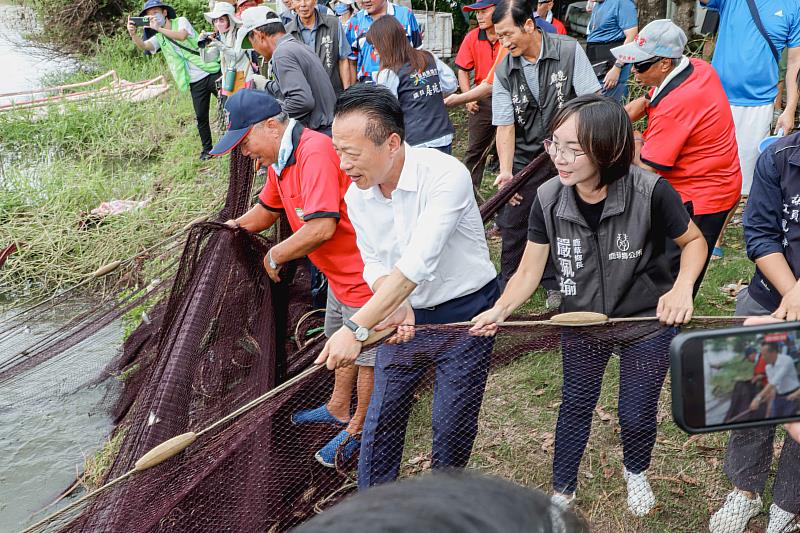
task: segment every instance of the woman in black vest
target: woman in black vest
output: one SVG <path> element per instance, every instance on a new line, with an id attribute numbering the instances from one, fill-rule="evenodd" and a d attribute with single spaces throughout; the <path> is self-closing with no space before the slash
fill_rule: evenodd
<path id="1" fill-rule="evenodd" d="M 403 27 L 394 17 L 384 16 L 373 23 L 367 33 L 366 38 L 373 46 L 380 57 L 380 70 L 377 76 L 376 82 L 387 87 L 398 97 L 404 116 L 406 142 L 412 146 L 435 148 L 447 154 L 451 153 L 454 130 L 444 103 L 444 96 L 457 90 L 457 80 L 452 70 L 430 53 L 422 50 L 413 49 Z"/>
<path id="2" fill-rule="evenodd" d="M 691 221 L 679 196 L 665 179 L 631 166 L 634 150 L 632 128 L 621 105 L 601 96 L 589 95 L 570 100 L 555 117 L 551 127 L 552 137 L 544 142 L 559 174 L 540 187 L 531 210 L 527 245 L 520 266 L 493 308 L 475 317 L 472 335 L 495 335 L 499 324 L 528 299 L 538 286 L 548 258 L 552 253 L 562 295 L 562 311 L 595 311 L 611 317 L 656 316 L 664 325 L 640 323 L 615 329 L 613 336 L 605 328 L 568 330 L 562 332 L 563 390 L 556 431 L 553 477 L 554 501 L 565 507 L 574 498 L 581 458 L 586 445 L 606 366 L 613 352 L 620 356 L 619 413 L 630 512 L 640 517 L 648 513 L 656 501 L 645 475 L 655 441 L 657 402 L 669 364 L 668 347 L 678 325 L 691 320 L 693 284 L 703 268 L 707 246 L 700 231 Z M 668 236 L 682 249 L 681 266 L 677 279 L 672 279 L 664 253 L 664 242 Z"/>

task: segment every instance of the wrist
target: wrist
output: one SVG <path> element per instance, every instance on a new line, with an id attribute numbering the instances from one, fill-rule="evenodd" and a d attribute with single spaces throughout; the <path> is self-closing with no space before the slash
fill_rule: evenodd
<path id="1" fill-rule="evenodd" d="M 616 63 L 615 61 L 614 67 L 618 70 L 622 70 L 620 69 L 624 68 L 624 63 L 617 61 Z"/>
<path id="2" fill-rule="evenodd" d="M 273 252 L 274 248 L 270 248 L 267 253 L 267 257 L 269 264 L 272 269 L 276 269 L 280 267 L 282 265 L 276 261 L 273 256 Z"/>

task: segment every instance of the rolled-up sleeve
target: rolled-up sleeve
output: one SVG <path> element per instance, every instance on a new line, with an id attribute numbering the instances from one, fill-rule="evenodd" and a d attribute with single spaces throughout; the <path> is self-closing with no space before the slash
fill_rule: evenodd
<path id="1" fill-rule="evenodd" d="M 364 265 L 363 277 L 368 286 L 374 291 L 374 285 L 376 281 L 382 277 L 389 275 L 391 271 L 390 266 L 382 263 L 376 250 L 371 243 L 369 236 L 369 231 L 366 226 L 369 222 L 369 218 L 365 211 L 365 207 L 362 200 L 356 196 L 361 192 L 351 189 L 345 196 L 345 201 L 347 205 L 349 219 L 352 224 L 356 234 L 356 244 L 362 258 Z"/>
<path id="2" fill-rule="evenodd" d="M 756 166 L 750 195 L 743 214 L 743 223 L 747 254 L 752 261 L 773 253 L 784 253 L 782 242 L 784 237 L 782 226 L 784 202 L 781 191 L 780 182 L 780 175 L 774 161 L 774 151 L 770 150 L 759 157 Z"/>
<path id="3" fill-rule="evenodd" d="M 416 220 L 412 222 L 414 226 L 410 240 L 396 266 L 405 277 L 418 285 L 422 282 L 434 280 L 444 247 L 454 232 L 461 218 L 474 200 L 471 180 L 465 168 L 463 173 L 453 174 L 432 184 L 423 209 Z"/>

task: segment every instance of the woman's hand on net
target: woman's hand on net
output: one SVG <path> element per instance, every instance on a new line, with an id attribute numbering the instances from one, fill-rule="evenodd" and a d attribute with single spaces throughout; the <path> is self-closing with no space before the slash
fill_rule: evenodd
<path id="1" fill-rule="evenodd" d="M 469 329 L 469 334 L 473 336 L 494 336 L 499 329 L 498 323 L 503 321 L 506 317 L 503 311 L 495 307 L 483 312 L 476 316 L 470 321 L 475 324 Z"/>
<path id="2" fill-rule="evenodd" d="M 689 284 L 682 286 L 675 285 L 670 291 L 661 296 L 658 302 L 656 315 L 663 324 L 672 326 L 687 323 L 691 320 L 693 309 L 693 285 Z"/>

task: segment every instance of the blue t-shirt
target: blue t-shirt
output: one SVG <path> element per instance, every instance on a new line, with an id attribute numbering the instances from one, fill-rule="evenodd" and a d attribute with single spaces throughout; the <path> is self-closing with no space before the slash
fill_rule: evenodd
<path id="1" fill-rule="evenodd" d="M 534 22 L 536 26 L 544 32 L 549 33 L 558 33 L 554 25 L 548 22 L 534 13 Z"/>
<path id="2" fill-rule="evenodd" d="M 374 79 L 379 69 L 380 59 L 374 48 L 366 39 L 366 35 L 374 19 L 363 9 L 353 15 L 349 20 L 345 34 L 352 50 L 350 59 L 357 61 L 357 80 L 368 78 Z M 394 16 L 404 28 L 409 41 L 413 47 L 417 48 L 423 44 L 419 26 L 412 12 L 408 8 L 388 2 L 387 7 L 387 12 L 385 16 Z"/>
<path id="3" fill-rule="evenodd" d="M 720 15 L 719 31 L 712 64 L 718 73 L 730 104 L 740 106 L 759 106 L 772 103 L 777 95 L 778 65 L 766 41 L 753 21 L 746 0 L 708 0 L 707 8 L 719 11 Z M 800 0 L 754 0 L 762 22 L 779 54 L 784 48 L 800 46 Z"/>
<path id="4" fill-rule="evenodd" d="M 638 26 L 638 15 L 636 6 L 632 0 L 604 0 L 594 4 L 588 28 L 587 43 L 606 43 L 625 39 L 624 31 Z"/>

